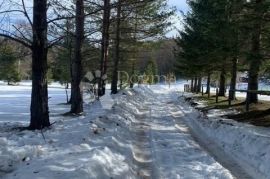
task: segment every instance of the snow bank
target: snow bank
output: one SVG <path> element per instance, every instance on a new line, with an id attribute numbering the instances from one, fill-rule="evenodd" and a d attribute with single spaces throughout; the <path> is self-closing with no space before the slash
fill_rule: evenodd
<path id="1" fill-rule="evenodd" d="M 0 177 L 8 179 L 49 178 L 55 179 L 62 178 L 124 178 L 138 178 L 137 167 L 134 161 L 134 146 L 133 123 L 139 123 L 137 116 L 144 114 L 142 104 L 153 95 L 148 89 L 124 90 L 119 95 L 110 96 L 109 93 L 98 101 L 90 105 L 85 105 L 85 116 L 75 117 L 64 117 L 60 115 L 69 110 L 69 106 L 61 104 L 65 102 L 65 92 L 55 88 L 49 88 L 51 98 L 50 101 L 50 110 L 51 120 L 55 122 L 51 129 L 43 131 L 46 140 L 45 142 L 40 131 L 21 131 L 12 129 L 15 127 L 27 125 L 29 117 L 26 115 L 20 118 L 19 116 L 27 110 L 29 102 L 30 98 L 19 97 L 30 94 L 30 87 L 26 86 L 5 87 L 12 88 L 10 94 L 15 93 L 13 102 L 10 96 L 5 96 L 5 91 L 0 91 L 0 106 L 3 101 L 9 102 L 17 107 L 14 111 L 10 108 L 2 108 L 3 112 L 9 110 L 17 115 L 0 115 Z M 19 105 L 23 101 L 24 105 Z"/>
<path id="2" fill-rule="evenodd" d="M 40 131 L 21 131 L 13 128 L 27 125 L 29 119 L 28 115 L 22 116 L 28 108 L 30 98 L 19 97 L 30 94 L 30 87 L 26 86 L 16 86 L 8 87 L 4 86 L 11 91 L 0 90 L 0 106 L 9 101 L 9 107 L 1 107 L 2 112 L 6 112 L 10 110 L 10 114 L 0 115 L 0 178 L 24 179 L 33 178 L 118 178 L 136 178 L 136 173 L 133 172 L 132 149 L 130 131 L 130 123 L 135 117 L 131 114 L 125 112 L 129 109 L 128 104 L 124 104 L 126 95 L 119 94 L 114 101 L 109 94 L 105 96 L 98 102 L 85 106 L 86 115 L 78 117 L 63 117 L 61 114 L 68 111 L 70 107 L 68 105 L 60 104 L 65 102 L 65 93 L 63 89 L 49 88 L 51 119 L 54 123 L 51 129 L 43 131 L 46 140 L 45 142 Z M 7 93 L 14 94 L 14 100 L 9 96 L 5 96 Z M 15 107 L 13 112 L 11 105 Z"/>
<path id="3" fill-rule="evenodd" d="M 185 117 L 183 118 L 192 130 L 201 139 L 207 144 L 215 143 L 219 147 L 217 148 L 226 152 L 225 156 L 233 160 L 247 173 L 254 178 L 266 179 L 270 178 L 270 173 L 269 175 L 270 167 L 269 163 L 270 159 L 270 133 L 269 128 L 259 127 L 254 126 L 247 124 L 241 123 L 228 119 L 220 117 L 228 112 L 231 113 L 236 111 L 211 110 L 209 114 L 207 114 L 207 118 L 205 118 L 205 114 L 201 113 L 192 107 L 185 101 L 180 92 L 183 87 L 183 83 L 178 85 L 176 85 L 170 89 L 166 87 L 162 86 L 156 86 L 151 89 L 156 93 L 164 94 L 167 93 L 171 93 L 172 98 L 179 98 L 180 101 L 179 108 Z M 205 105 L 201 103 L 200 105 Z"/>
<path id="4" fill-rule="evenodd" d="M 7 139 L 2 137 L 1 139 L 0 137 L 0 162 L 1 160 L 0 169 L 0 173 L 6 173 L 11 172 L 16 169 L 18 163 L 21 162 L 26 162 L 30 160 L 31 158 L 39 156 L 42 154 L 42 147 L 38 145 L 37 146 L 33 145 L 26 145 L 22 147 L 17 148 L 17 147 L 8 145 Z"/>
<path id="5" fill-rule="evenodd" d="M 181 105 L 182 109 L 188 117 L 187 121 L 192 129 L 196 131 L 201 135 L 206 135 L 206 137 L 213 141 L 227 153 L 227 155 L 235 159 L 236 162 L 251 176 L 255 178 L 266 179 L 270 178 L 270 173 L 269 175 L 270 167 L 269 163 L 270 159 L 270 132 L 268 128 L 257 127 L 246 124 L 236 122 L 232 120 L 221 118 L 220 115 L 224 112 L 220 110 L 216 110 L 209 115 L 207 120 L 206 118 L 196 110 L 186 104 L 187 105 Z M 180 97 L 181 103 L 185 103 L 184 99 Z"/>

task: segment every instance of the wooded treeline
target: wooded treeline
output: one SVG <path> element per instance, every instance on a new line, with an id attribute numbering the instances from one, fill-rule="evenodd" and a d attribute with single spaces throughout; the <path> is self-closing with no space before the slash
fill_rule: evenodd
<path id="1" fill-rule="evenodd" d="M 29 129 L 40 129 L 50 126 L 48 100 L 48 80 L 50 76 L 66 84 L 71 83 L 70 114 L 74 114 L 79 115 L 83 113 L 83 103 L 81 82 L 86 72 L 90 70 L 101 70 L 98 90 L 99 96 L 105 95 L 106 75 L 112 80 L 111 87 L 113 95 L 118 92 L 118 78 L 117 71 L 120 69 L 128 69 L 135 68 L 138 53 L 148 41 L 158 40 L 164 37 L 171 24 L 169 20 L 176 10 L 168 7 L 167 0 L 69 0 L 65 1 L 59 0 L 2 0 L 0 3 L 0 33 L 1 41 L 10 43 L 11 41 L 24 47 L 26 52 L 31 55 L 31 68 L 32 90 L 31 105 L 30 109 L 31 113 L 31 120 Z M 11 51 L 6 44 L 5 51 L 0 47 L 1 53 L 9 57 L 10 62 L 14 61 Z M 16 81 L 16 74 L 14 74 L 13 81 Z M 51 63 L 47 60 L 52 58 L 54 59 Z M 14 63 L 9 66 L 15 69 Z M 129 72 L 134 73 L 135 69 Z"/>
<path id="2" fill-rule="evenodd" d="M 229 77 L 230 83 L 230 88 L 233 92 L 228 95 L 231 100 L 235 99 L 236 80 L 238 71 L 248 72 L 248 90 L 258 90 L 259 77 L 269 72 L 269 59 L 270 51 L 269 47 L 270 29 L 270 2 L 266 0 L 190 0 L 188 3 L 190 7 L 190 11 L 184 16 L 184 30 L 180 32 L 180 36 L 177 40 L 178 45 L 181 50 L 177 53 L 178 63 L 178 71 L 184 76 L 191 79 L 191 91 L 196 92 L 201 91 L 201 86 L 202 78 L 207 79 L 207 93 L 210 93 L 210 82 L 214 77 L 218 75 L 219 96 L 225 96 L 226 86 L 226 82 Z M 254 93 L 249 93 L 247 99 L 251 103 L 258 103 L 258 96 Z"/>

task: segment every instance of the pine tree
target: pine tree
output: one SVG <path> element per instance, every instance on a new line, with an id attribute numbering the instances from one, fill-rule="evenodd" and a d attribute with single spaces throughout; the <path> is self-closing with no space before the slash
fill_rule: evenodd
<path id="1" fill-rule="evenodd" d="M 144 71 L 144 73 L 146 76 L 147 81 L 145 81 L 149 84 L 153 84 L 157 82 L 156 75 L 158 74 L 156 61 L 153 59 L 152 59 L 148 61 L 146 67 Z"/>
<path id="2" fill-rule="evenodd" d="M 5 45 L 1 46 L 0 51 L 0 79 L 6 81 L 7 81 L 8 85 L 13 84 L 11 83 L 16 83 L 20 81 L 20 75 L 18 71 L 18 62 L 16 58 L 15 53 L 11 46 L 7 44 L 8 45 Z"/>
<path id="3" fill-rule="evenodd" d="M 225 96 L 226 78 L 229 70 L 232 74 L 231 85 L 231 89 L 235 89 L 237 65 L 236 64 L 238 60 L 240 51 L 239 28 L 238 24 L 239 22 L 239 15 L 241 12 L 241 6 L 243 2 L 239 1 L 213 0 L 198 0 L 196 1 L 188 1 L 192 11 L 185 16 L 185 30 L 180 33 L 180 38 L 176 39 L 181 50 L 178 56 L 179 60 L 179 69 L 184 75 L 192 78 L 197 77 L 207 76 L 208 81 L 207 84 L 207 92 L 210 93 L 210 86 L 211 74 L 216 73 L 220 73 L 219 86 L 219 96 Z"/>
<path id="4" fill-rule="evenodd" d="M 265 36 L 264 32 L 269 28 L 269 24 L 265 19 L 269 14 L 270 6 L 270 2 L 266 0 L 252 0 L 249 2 L 247 2 L 246 7 L 247 12 L 246 17 L 246 19 L 250 28 L 250 47 L 247 58 L 249 63 L 249 71 L 248 86 L 248 90 L 258 90 L 259 76 L 260 70 L 263 63 L 264 58 L 265 50 L 270 49 L 264 47 L 265 42 L 267 34 Z M 258 101 L 258 95 L 254 93 L 249 93 L 247 96 L 247 100 L 251 103 L 257 103 Z"/>
<path id="5" fill-rule="evenodd" d="M 72 62 L 72 73 L 71 78 L 72 76 L 71 86 L 72 84 L 71 93 L 71 97 L 72 95 L 71 102 L 71 106 L 70 113 L 73 114 L 81 114 L 83 111 L 83 94 L 81 83 L 81 81 L 83 77 L 83 73 L 82 58 L 83 60 L 82 52 L 82 48 L 85 37 L 85 12 L 84 0 L 77 0 L 76 3 L 76 17 L 75 21 L 76 25 L 75 42 L 74 51 L 74 56 Z"/>
<path id="6" fill-rule="evenodd" d="M 122 0 L 117 2 L 116 6 L 117 8 L 116 12 L 117 16 L 113 17 L 112 27 L 114 27 L 112 37 L 114 48 L 113 54 L 114 58 L 112 81 L 112 93 L 117 93 L 117 87 L 118 75 L 115 74 L 118 69 L 122 69 L 129 72 L 131 77 L 136 70 L 136 66 L 138 59 L 138 53 L 143 50 L 146 50 L 141 46 L 145 41 L 163 38 L 165 34 L 170 27 L 172 22 L 169 22 L 169 18 L 173 16 L 175 11 L 169 8 L 166 0 L 159 0 L 155 1 L 149 0 L 143 0 L 139 2 L 135 0 Z M 134 86 L 131 83 L 130 86 Z"/>

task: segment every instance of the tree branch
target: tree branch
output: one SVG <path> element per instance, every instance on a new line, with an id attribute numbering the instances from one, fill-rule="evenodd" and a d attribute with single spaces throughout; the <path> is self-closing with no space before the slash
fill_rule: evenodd
<path id="1" fill-rule="evenodd" d="M 22 0 L 22 3 L 24 14 L 26 17 L 28 21 L 31 26 L 32 28 L 33 26 L 33 24 L 26 10 L 25 4 L 24 0 Z"/>
<path id="2" fill-rule="evenodd" d="M 0 33 L 0 37 L 3 37 L 11 40 L 17 42 L 30 49 L 32 49 L 32 45 L 31 45 L 24 41 L 17 38 L 11 36 L 11 35 Z"/>

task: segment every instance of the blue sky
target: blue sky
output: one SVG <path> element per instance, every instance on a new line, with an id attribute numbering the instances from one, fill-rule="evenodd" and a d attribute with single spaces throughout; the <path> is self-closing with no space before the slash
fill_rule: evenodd
<path id="1" fill-rule="evenodd" d="M 176 7 L 178 11 L 177 15 L 179 16 L 177 17 L 172 20 L 174 23 L 175 29 L 168 33 L 167 36 L 169 37 L 173 37 L 177 35 L 178 33 L 177 29 L 181 29 L 182 26 L 181 21 L 181 15 L 180 11 L 183 11 L 185 14 L 188 10 L 188 6 L 186 2 L 186 0 L 170 0 L 168 1 L 170 6 L 174 6 Z"/>
<path id="2" fill-rule="evenodd" d="M 186 0 L 170 0 L 168 1 L 170 5 L 178 7 L 177 8 L 177 9 L 182 11 L 185 12 L 188 10 L 188 6 L 186 2 Z"/>

